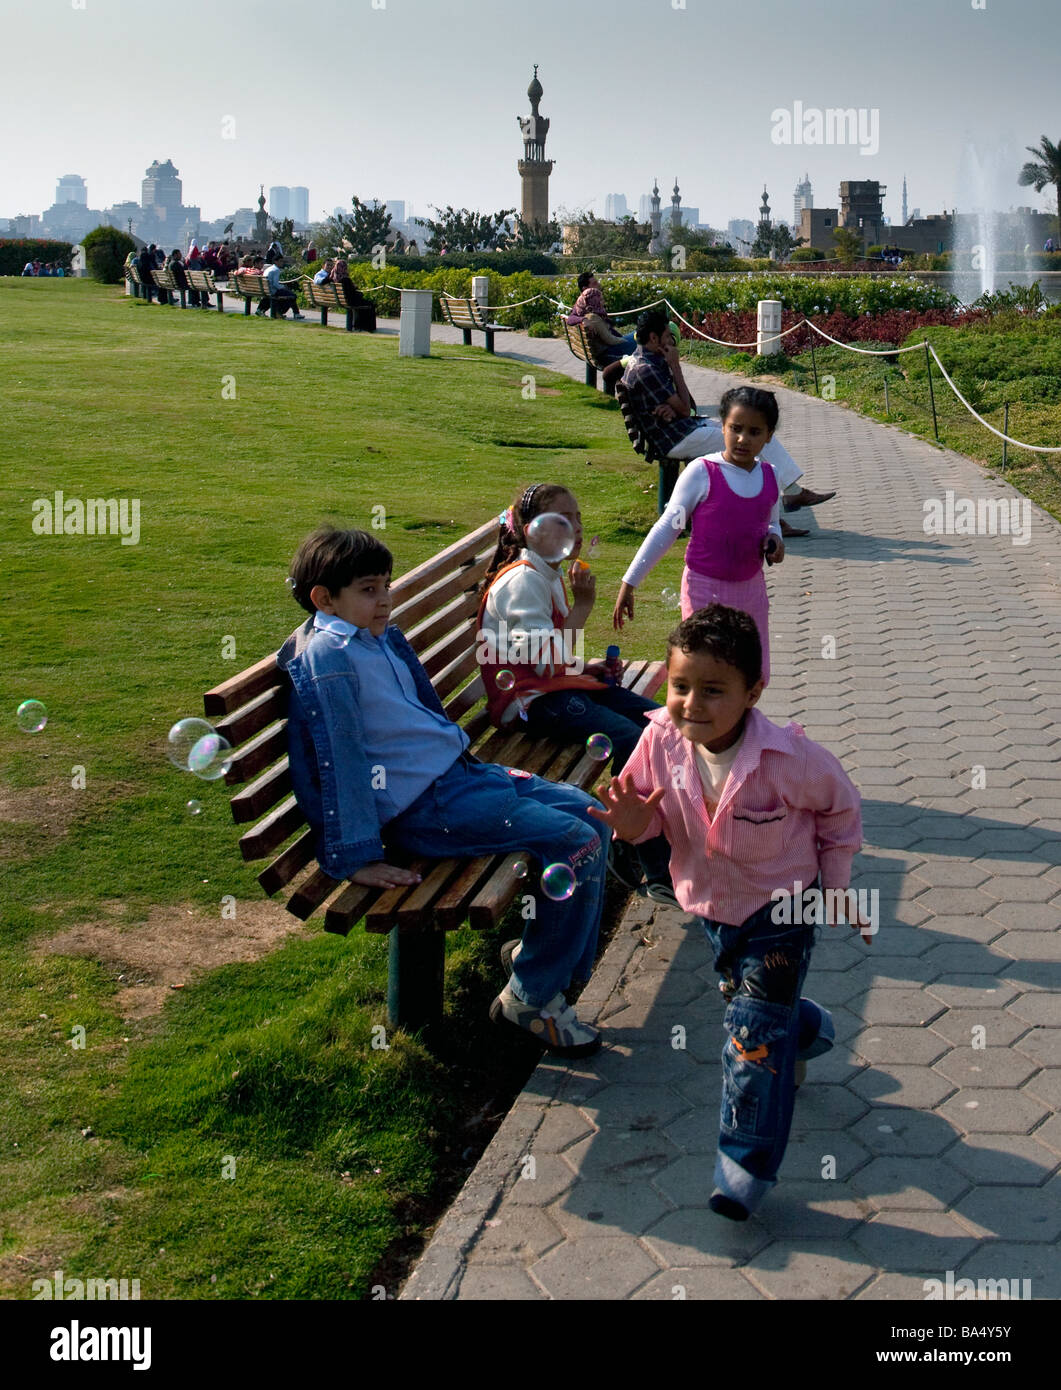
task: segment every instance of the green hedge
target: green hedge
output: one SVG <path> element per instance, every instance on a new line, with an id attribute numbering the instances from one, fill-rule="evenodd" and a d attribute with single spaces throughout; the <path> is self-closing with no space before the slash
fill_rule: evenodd
<path id="1" fill-rule="evenodd" d="M 107 225 L 100 225 L 87 234 L 83 241 L 87 269 L 90 277 L 103 283 L 114 284 L 121 283 L 125 278 L 125 262 L 130 252 L 136 250 L 136 244 L 132 237 L 120 229 Z"/>
<path id="2" fill-rule="evenodd" d="M 0 239 L 0 276 L 20 276 L 26 263 L 35 260 L 60 264 L 66 273 L 70 274 L 74 245 L 68 242 L 42 239 Z"/>

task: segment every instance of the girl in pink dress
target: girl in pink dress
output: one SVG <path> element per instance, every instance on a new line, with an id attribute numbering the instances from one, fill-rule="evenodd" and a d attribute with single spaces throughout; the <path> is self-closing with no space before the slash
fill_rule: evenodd
<path id="1" fill-rule="evenodd" d="M 681 584 L 682 619 L 714 602 L 749 613 L 756 623 L 762 644 L 764 685 L 770 680 L 768 611 L 769 607 L 762 563 L 779 564 L 785 556 L 780 530 L 780 490 L 772 467 L 757 456 L 774 435 L 779 413 L 776 397 L 770 392 L 744 385 L 725 392 L 719 410 L 725 442 L 725 451 L 691 462 L 680 475 L 668 505 L 640 547 L 621 584 L 613 615 L 614 626 L 621 629 L 625 618 L 634 618 L 634 592 L 686 528 L 692 527 Z"/>

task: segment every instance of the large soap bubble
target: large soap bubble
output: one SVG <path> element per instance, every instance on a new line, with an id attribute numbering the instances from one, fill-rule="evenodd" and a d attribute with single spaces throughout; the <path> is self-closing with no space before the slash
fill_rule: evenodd
<path id="1" fill-rule="evenodd" d="M 567 559 L 575 549 L 576 540 L 574 528 L 569 520 L 558 513 L 546 513 L 536 516 L 526 530 L 527 547 L 548 563 L 556 563 Z"/>

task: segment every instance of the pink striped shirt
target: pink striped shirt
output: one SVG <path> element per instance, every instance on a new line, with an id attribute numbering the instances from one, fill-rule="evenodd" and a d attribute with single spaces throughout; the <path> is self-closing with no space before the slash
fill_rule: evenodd
<path id="1" fill-rule="evenodd" d="M 675 728 L 665 707 L 647 715 L 648 725 L 625 768 L 641 797 L 662 786 L 666 792 L 639 844 L 663 832 L 671 844 L 671 875 L 676 896 L 684 911 L 736 926 L 771 901 L 776 890 L 791 893 L 797 880 L 808 888 L 820 874 L 823 889 L 847 889 L 853 855 L 861 846 L 860 795 L 833 754 L 807 737 L 797 723 L 781 729 L 755 708 L 748 712 L 743 740 L 713 818 L 708 816 L 692 744 Z"/>

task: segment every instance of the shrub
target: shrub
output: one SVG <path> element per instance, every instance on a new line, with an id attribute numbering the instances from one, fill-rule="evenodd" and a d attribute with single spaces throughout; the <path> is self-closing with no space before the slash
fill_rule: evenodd
<path id="1" fill-rule="evenodd" d="M 788 259 L 790 263 L 799 263 L 817 261 L 822 261 L 826 259 L 824 252 L 818 248 L 810 247 L 803 247 L 793 250 Z"/>
<path id="2" fill-rule="evenodd" d="M 89 232 L 83 240 L 87 270 L 91 278 L 104 283 L 115 284 L 124 280 L 124 264 L 128 254 L 136 249 L 136 243 L 128 234 L 117 228 L 106 225 L 102 225 Z"/>
<path id="3" fill-rule="evenodd" d="M 0 276 L 21 276 L 25 263 L 37 260 L 46 263 L 59 263 L 68 275 L 70 271 L 74 247 L 71 243 L 44 239 L 0 239 Z"/>
<path id="4" fill-rule="evenodd" d="M 556 331 L 550 323 L 544 322 L 535 322 L 530 324 L 527 330 L 528 336 L 534 338 L 551 338 L 557 336 Z"/>

